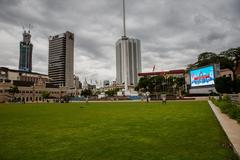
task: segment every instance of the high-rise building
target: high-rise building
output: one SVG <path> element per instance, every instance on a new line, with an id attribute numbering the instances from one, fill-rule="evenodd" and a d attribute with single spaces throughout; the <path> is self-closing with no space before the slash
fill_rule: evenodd
<path id="1" fill-rule="evenodd" d="M 31 42 L 31 38 L 30 29 L 28 32 L 25 30 L 24 29 L 23 36 L 23 41 L 20 42 L 20 49 L 19 66 L 19 70 L 24 71 L 31 72 L 32 70 L 32 54 L 33 46 Z"/>
<path id="2" fill-rule="evenodd" d="M 116 80 L 118 84 L 125 84 L 125 92 L 127 92 L 129 84 L 130 85 L 136 85 L 138 81 L 138 76 L 137 74 L 141 72 L 142 68 L 141 67 L 141 47 L 140 40 L 133 38 L 128 38 L 126 35 L 125 15 L 125 0 L 123 0 L 123 36 L 116 43 Z"/>
<path id="3" fill-rule="evenodd" d="M 74 79 L 74 34 L 68 31 L 66 32 L 58 35 L 52 36 L 49 37 L 49 49 L 48 68 L 48 72 L 51 83 L 56 85 L 69 87 L 70 88 L 74 87 L 74 83 L 73 85 Z"/>
<path id="4" fill-rule="evenodd" d="M 124 39 L 119 39 L 116 44 L 116 74 L 117 72 L 116 80 L 118 84 L 122 84 L 126 82 L 127 85 L 136 85 L 138 81 L 138 73 L 141 73 L 142 70 L 141 65 L 141 47 L 140 40 L 131 38 L 126 38 Z"/>

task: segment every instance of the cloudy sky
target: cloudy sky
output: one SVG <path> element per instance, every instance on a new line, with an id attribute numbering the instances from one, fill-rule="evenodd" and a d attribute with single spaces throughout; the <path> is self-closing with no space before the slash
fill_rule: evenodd
<path id="1" fill-rule="evenodd" d="M 121 0 L 0 0 L 0 66 L 4 66 L 17 69 L 19 58 L 19 43 L 22 39 L 22 25 L 33 24 L 32 35 L 32 42 L 34 46 L 33 55 L 33 71 L 35 71 L 47 74 L 48 48 L 48 36 L 62 33 L 68 30 L 75 34 L 75 73 L 80 76 L 81 80 L 85 78 L 94 80 L 115 79 L 115 43 L 122 35 L 122 4 Z M 199 53 L 206 51 L 219 52 L 232 47 L 236 47 L 240 46 L 240 0 L 140 0 L 126 0 L 127 24 L 127 32 L 128 36 L 140 39 L 142 44 L 142 63 L 143 71 L 147 72 L 152 70 L 153 65 L 156 65 L 156 71 L 185 68 L 187 64 L 193 63 Z"/>

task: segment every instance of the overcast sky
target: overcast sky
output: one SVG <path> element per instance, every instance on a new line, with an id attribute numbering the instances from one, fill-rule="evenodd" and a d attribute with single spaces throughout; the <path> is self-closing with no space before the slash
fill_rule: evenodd
<path id="1" fill-rule="evenodd" d="M 68 30 L 75 34 L 75 73 L 79 76 L 81 80 L 85 78 L 94 80 L 115 79 L 115 53 L 115 43 L 122 35 L 122 0 L 0 0 L 0 66 L 4 66 L 17 69 L 19 61 L 19 43 L 22 39 L 22 25 L 33 24 L 34 28 L 31 30 L 32 36 L 32 42 L 34 46 L 33 53 L 33 71 L 35 71 L 47 74 L 48 66 L 48 36 L 62 33 Z M 187 64 L 194 63 L 198 54 L 205 51 L 210 51 L 218 53 L 229 48 L 240 46 L 240 0 L 126 0 L 127 28 L 127 36 L 140 39 L 142 46 L 142 67 L 144 72 L 151 71 L 154 64 L 157 71 L 186 68 Z"/>

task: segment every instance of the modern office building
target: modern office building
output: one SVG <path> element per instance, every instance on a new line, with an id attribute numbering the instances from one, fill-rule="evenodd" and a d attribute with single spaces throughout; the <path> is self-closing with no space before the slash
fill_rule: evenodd
<path id="1" fill-rule="evenodd" d="M 52 36 L 49 37 L 49 47 L 48 68 L 48 73 L 51 83 L 56 85 L 63 86 L 70 88 L 74 87 L 74 38 L 74 34 L 68 31 L 66 32 L 58 35 Z"/>
<path id="2" fill-rule="evenodd" d="M 31 42 L 31 38 L 30 29 L 28 32 L 25 30 L 24 29 L 23 36 L 23 41 L 20 42 L 20 49 L 19 66 L 19 70 L 24 71 L 31 72 L 32 70 L 32 54 L 33 46 Z"/>
<path id="3" fill-rule="evenodd" d="M 116 44 L 116 71 L 117 75 L 116 76 L 116 80 L 118 84 L 122 84 L 126 82 L 128 86 L 129 85 L 136 85 L 138 81 L 138 73 L 140 73 L 142 72 L 141 63 L 141 47 L 140 40 L 131 38 L 124 37 L 126 38 L 119 39 Z"/>
<path id="4" fill-rule="evenodd" d="M 123 36 L 116 43 L 116 80 L 118 84 L 125 84 L 125 94 L 128 90 L 129 85 L 137 85 L 138 79 L 138 75 L 136 75 L 142 71 L 141 64 L 141 45 L 140 40 L 133 38 L 128 38 L 126 35 L 125 15 L 125 0 L 123 0 Z"/>

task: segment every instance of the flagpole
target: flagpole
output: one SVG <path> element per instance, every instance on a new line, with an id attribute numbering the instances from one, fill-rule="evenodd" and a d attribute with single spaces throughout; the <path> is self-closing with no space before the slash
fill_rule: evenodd
<path id="1" fill-rule="evenodd" d="M 126 27 L 125 18 L 126 20 L 125 15 L 125 0 L 123 0 L 123 25 L 124 33 L 124 37 L 126 37 Z"/>

